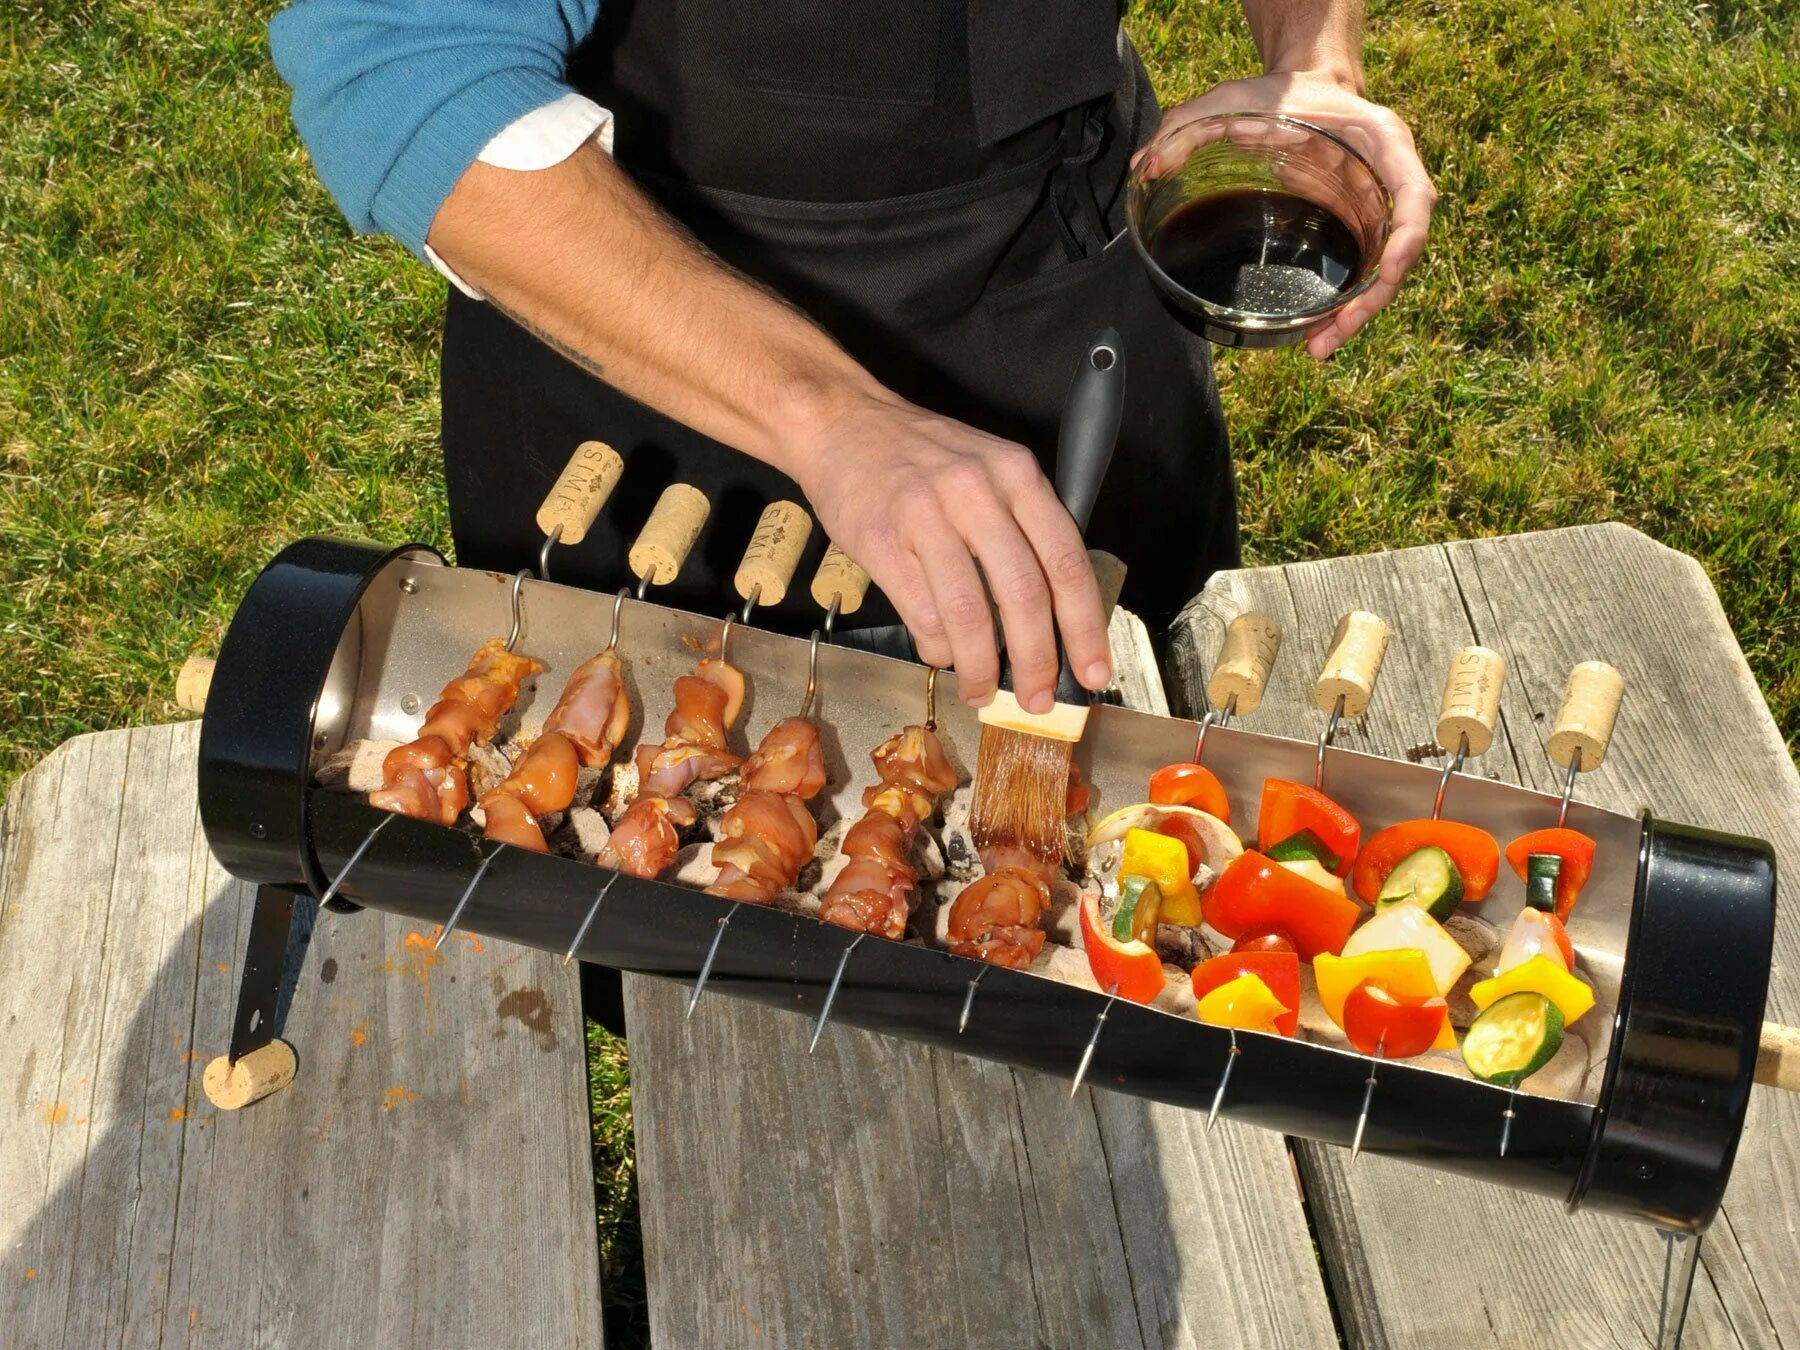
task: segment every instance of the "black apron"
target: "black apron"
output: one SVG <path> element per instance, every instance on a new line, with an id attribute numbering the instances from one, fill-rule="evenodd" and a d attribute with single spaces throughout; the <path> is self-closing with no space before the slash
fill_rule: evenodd
<path id="1" fill-rule="evenodd" d="M 1120 555 L 1131 568 L 1122 602 L 1160 628 L 1216 569 L 1239 561 L 1232 467 L 1207 349 L 1164 310 L 1121 229 L 1128 156 L 1156 126 L 1155 96 L 1109 0 L 777 0 L 755 6 L 705 0 L 606 0 L 596 30 L 570 61 L 571 82 L 617 116 L 616 162 L 717 256 L 809 313 L 886 386 L 918 404 L 1033 448 L 1049 468 L 1062 401 L 1079 352 L 1108 323 L 1121 331 L 1128 360 L 1127 404 L 1116 458 L 1088 531 L 1089 542 Z M 627 469 L 598 523 L 581 544 L 552 554 L 554 578 L 610 590 L 630 580 L 625 550 L 668 482 L 691 481 L 713 500 L 713 516 L 676 583 L 654 591 L 659 601 L 712 614 L 734 603 L 730 582 L 763 505 L 780 497 L 805 500 L 784 474 L 653 412 L 557 355 L 491 308 L 451 293 L 442 361 L 443 439 L 453 538 L 459 563 L 507 571 L 532 564 L 540 541 L 535 509 L 576 443 L 599 438 L 619 449 Z M 758 623 L 802 633 L 819 621 L 806 585 L 827 542 L 817 529 L 784 603 L 759 611 Z M 893 609 L 874 591 L 845 627 L 892 625 Z"/>

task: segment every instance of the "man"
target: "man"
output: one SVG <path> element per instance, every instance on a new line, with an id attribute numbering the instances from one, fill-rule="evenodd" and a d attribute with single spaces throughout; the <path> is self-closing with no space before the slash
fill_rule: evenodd
<path id="1" fill-rule="evenodd" d="M 1158 125 L 1156 101 L 1112 0 L 525 0 L 299 0 L 272 22 L 271 43 L 318 170 L 356 227 L 389 231 L 452 276 L 443 359 L 443 440 L 458 561 L 512 570 L 535 555 L 534 509 L 568 453 L 583 438 L 608 440 L 628 462 L 619 497 L 563 574 L 616 587 L 629 537 L 667 481 L 692 481 L 712 497 L 715 521 L 669 598 L 712 613 L 729 604 L 728 581 L 763 504 L 802 493 L 830 537 L 867 568 L 881 592 L 856 620 L 906 624 L 922 660 L 957 669 L 962 697 L 984 704 L 1000 677 L 989 596 L 998 609 L 1021 703 L 1035 712 L 1050 706 L 1059 630 L 1078 679 L 1097 689 L 1111 674 L 1098 592 L 1080 539 L 1043 473 L 1066 383 L 1089 336 L 1110 323 L 1123 333 L 1130 380 L 1118 454 L 1088 535 L 1132 567 L 1124 600 L 1158 626 L 1237 552 L 1234 482 L 1207 350 L 1163 310 L 1121 231 L 1127 166 Z M 1394 227 L 1375 288 L 1307 338 L 1313 356 L 1325 358 L 1386 303 L 1422 249 L 1435 194 L 1400 119 L 1362 98 L 1359 0 L 1242 0 L 1266 74 L 1221 85 L 1163 117 L 1164 126 L 1231 109 L 1288 112 L 1334 129 L 1369 156 L 1395 200 Z M 814 622 L 801 585 L 772 619 L 803 628 Z"/>

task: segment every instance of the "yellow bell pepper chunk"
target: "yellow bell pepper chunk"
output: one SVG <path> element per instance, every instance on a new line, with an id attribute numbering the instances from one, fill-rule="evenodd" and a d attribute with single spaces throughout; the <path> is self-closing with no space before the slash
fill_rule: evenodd
<path id="1" fill-rule="evenodd" d="M 1558 1008 L 1566 1025 L 1571 1024 L 1593 1007 L 1595 1000 L 1590 987 L 1541 953 L 1495 977 L 1476 983 L 1469 991 L 1471 999 L 1479 1009 L 1484 1010 L 1503 997 L 1518 992 L 1533 992 L 1542 995 Z"/>
<path id="2" fill-rule="evenodd" d="M 1351 991 L 1364 981 L 1375 980 L 1397 997 L 1422 999 L 1438 996 L 1437 986 L 1425 953 L 1414 948 L 1363 953 L 1349 958 L 1321 952 L 1313 961 L 1314 978 L 1321 1004 L 1333 1023 L 1342 1028 L 1344 1005 Z M 1454 1031 L 1446 1017 L 1433 1049 L 1455 1049 L 1457 1044 Z"/>
<path id="3" fill-rule="evenodd" d="M 1261 1031 L 1276 1032 L 1275 1019 L 1290 1010 L 1277 999 L 1263 980 L 1253 974 L 1245 974 L 1215 988 L 1198 1001 L 1195 1014 L 1202 1021 L 1216 1026 Z"/>
<path id="4" fill-rule="evenodd" d="M 1159 921 L 1193 927 L 1202 924 L 1202 906 L 1189 869 L 1187 847 L 1181 840 L 1140 828 L 1131 828 L 1125 835 L 1119 876 L 1145 876 L 1157 884 L 1162 894 Z"/>

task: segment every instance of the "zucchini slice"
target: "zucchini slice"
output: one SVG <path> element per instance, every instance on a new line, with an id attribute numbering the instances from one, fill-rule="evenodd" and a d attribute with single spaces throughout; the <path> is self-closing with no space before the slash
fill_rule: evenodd
<path id="1" fill-rule="evenodd" d="M 1122 878 L 1120 899 L 1112 917 L 1111 931 L 1114 939 L 1123 942 L 1137 940 L 1152 945 L 1163 895 L 1155 880 L 1137 875 L 1130 875 Z"/>
<path id="2" fill-rule="evenodd" d="M 1275 844 L 1269 850 L 1267 856 L 1277 862 L 1297 862 L 1311 860 L 1324 865 L 1328 870 L 1339 862 L 1331 851 L 1313 831 L 1304 829 L 1294 835 Z"/>
<path id="3" fill-rule="evenodd" d="M 1514 1087 L 1544 1067 L 1555 1055 L 1562 1045 L 1564 1020 L 1558 1007 L 1541 994 L 1519 991 L 1496 1001 L 1478 1016 L 1463 1039 L 1461 1051 L 1465 1064 L 1477 1079 L 1504 1087 Z"/>
<path id="4" fill-rule="evenodd" d="M 1455 913 L 1464 896 L 1464 882 L 1451 856 L 1439 846 L 1425 846 L 1408 855 L 1399 862 L 1384 882 L 1376 902 L 1377 910 L 1401 903 L 1415 902 L 1440 923 Z"/>
<path id="5" fill-rule="evenodd" d="M 1560 855 L 1552 853 L 1536 853 L 1530 855 L 1527 862 L 1527 903 L 1531 908 L 1546 912 L 1555 913 L 1557 906 L 1557 890 L 1563 860 Z"/>

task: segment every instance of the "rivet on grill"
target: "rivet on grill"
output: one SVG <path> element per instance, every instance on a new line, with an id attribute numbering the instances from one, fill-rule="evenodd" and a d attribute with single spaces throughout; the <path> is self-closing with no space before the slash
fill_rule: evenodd
<path id="1" fill-rule="evenodd" d="M 259 840 L 265 839 L 267 833 L 267 829 L 265 825 L 258 821 L 253 821 L 249 823 L 248 832 L 252 838 Z"/>
<path id="2" fill-rule="evenodd" d="M 327 906 L 337 895 L 353 869 L 366 853 L 382 830 L 396 818 L 393 814 L 384 813 L 381 819 L 362 840 L 320 898 L 320 908 Z"/>
<path id="3" fill-rule="evenodd" d="M 563 964 L 567 966 L 573 958 L 595 919 L 608 892 L 621 874 L 615 870 L 603 884 L 577 930 L 571 943 L 563 959 Z"/>
<path id="4" fill-rule="evenodd" d="M 418 587 L 416 580 L 409 576 L 401 578 L 399 586 L 403 593 L 410 595 L 417 593 Z"/>
<path id="5" fill-rule="evenodd" d="M 727 926 L 738 910 L 735 906 L 718 920 L 715 934 L 689 996 L 685 1016 L 690 1019 L 709 978 Z"/>
<path id="6" fill-rule="evenodd" d="M 1217 1116 L 1225 1096 L 1228 1084 L 1238 1056 L 1241 1052 L 1236 1041 L 1235 1028 L 1228 1028 L 1230 1040 L 1226 1061 L 1207 1117 L 1207 1127 L 1209 1131 L 1215 1126 Z"/>
<path id="7" fill-rule="evenodd" d="M 1118 984 L 1114 983 L 1107 991 L 1107 1002 L 1097 1017 L 1091 1034 L 1085 1048 L 1072 1083 L 1070 1094 L 1071 1099 L 1077 1094 L 1083 1084 L 1094 1054 L 1107 1017 L 1116 1001 Z"/>
<path id="8" fill-rule="evenodd" d="M 402 696 L 399 702 L 400 709 L 406 715 L 410 716 L 415 715 L 419 712 L 421 705 L 421 698 L 415 693 L 407 693 Z"/>
<path id="9" fill-rule="evenodd" d="M 492 852 L 485 855 L 455 905 L 433 945 L 433 951 L 440 949 L 452 932 L 488 868 L 508 845 L 499 842 Z"/>
<path id="10" fill-rule="evenodd" d="M 851 955 L 868 934 L 859 932 L 856 937 L 843 951 L 819 1012 L 808 1049 L 809 1054 L 815 1051 L 827 1023 Z"/>
<path id="11" fill-rule="evenodd" d="M 985 967 L 969 982 L 961 1010 L 958 1027 L 959 1036 L 965 1031 L 970 1019 L 976 992 L 981 981 L 992 967 Z"/>

